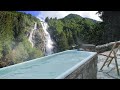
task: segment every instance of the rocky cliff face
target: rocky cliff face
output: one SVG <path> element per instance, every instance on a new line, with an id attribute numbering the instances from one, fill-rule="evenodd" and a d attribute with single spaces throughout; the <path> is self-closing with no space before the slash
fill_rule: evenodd
<path id="1" fill-rule="evenodd" d="M 40 21 L 41 20 L 37 21 L 30 26 L 29 26 L 25 35 L 28 37 L 28 41 L 30 42 L 33 48 L 37 48 L 42 51 L 43 54 L 45 54 L 45 42 L 46 40 L 44 31 L 40 22 Z"/>
<path id="2" fill-rule="evenodd" d="M 45 34 L 42 28 L 42 27 L 43 26 L 39 27 L 35 30 L 34 29 L 33 34 L 32 38 L 33 36 L 32 40 L 33 38 L 34 47 L 35 47 L 39 48 L 45 55 L 45 42 L 46 38 L 45 40 Z"/>
<path id="3" fill-rule="evenodd" d="M 31 43 L 32 47 L 34 47 L 39 48 L 44 54 L 45 52 L 45 42 L 46 38 L 45 40 L 45 34 L 43 30 L 42 25 L 39 23 L 34 22 L 37 24 L 35 25 L 31 25 L 31 27 L 29 27 L 27 33 L 26 31 L 26 35 L 27 37 L 29 42 Z M 36 29 L 35 27 L 36 26 Z"/>

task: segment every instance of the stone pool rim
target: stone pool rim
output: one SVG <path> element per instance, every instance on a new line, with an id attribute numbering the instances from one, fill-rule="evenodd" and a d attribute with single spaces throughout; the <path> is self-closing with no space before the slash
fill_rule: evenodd
<path id="1" fill-rule="evenodd" d="M 90 56 L 84 59 L 72 67 L 62 74 L 55 78 L 56 79 L 63 79 L 69 75 L 78 68 L 86 62 L 91 59 L 98 54 L 96 53 L 98 52 L 90 52 L 88 53 L 92 53 Z M 87 52 L 89 51 L 80 51 L 83 52 Z"/>
<path id="2" fill-rule="evenodd" d="M 79 52 L 85 52 L 90 53 L 90 55 L 78 63 L 76 64 L 72 67 L 66 71 L 59 75 L 55 78 L 52 79 L 63 79 L 69 75 L 79 67 L 86 62 L 92 58 L 97 55 L 97 52 L 81 51 L 78 51 Z M 49 57 L 54 56 L 58 54 L 60 54 L 64 52 L 73 51 L 77 50 L 76 51 L 78 50 L 75 49 L 73 50 L 68 50 L 60 52 L 46 56 L 45 56 L 38 58 L 27 61 L 19 63 L 12 65 L 6 67 L 0 68 L 0 71 L 11 67 L 19 66 L 19 65 L 27 63 L 36 61 L 36 60 Z"/>

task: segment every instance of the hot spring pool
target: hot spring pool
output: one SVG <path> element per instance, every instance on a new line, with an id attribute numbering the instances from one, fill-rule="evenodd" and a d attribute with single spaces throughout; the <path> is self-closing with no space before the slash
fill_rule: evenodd
<path id="1" fill-rule="evenodd" d="M 96 74 L 96 68 L 98 67 L 95 67 L 97 58 L 96 59 L 97 55 L 96 52 L 79 51 L 75 50 L 68 50 L 66 51 L 54 54 L 40 58 L 35 59 L 21 63 L 13 65 L 6 67 L 0 69 L 0 79 L 55 79 L 72 78 L 78 78 L 82 74 L 81 78 L 83 78 L 84 72 L 86 68 L 90 69 L 89 72 L 92 71 L 91 74 Z M 77 73 L 76 71 L 77 70 L 78 70 Z M 95 77 L 95 75 L 92 76 Z M 75 71 L 75 74 L 74 72 Z M 79 72 L 79 75 L 78 73 Z"/>

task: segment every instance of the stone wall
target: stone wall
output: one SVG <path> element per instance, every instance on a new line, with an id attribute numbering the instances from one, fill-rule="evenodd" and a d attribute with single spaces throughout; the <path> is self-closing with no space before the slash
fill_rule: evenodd
<path id="1" fill-rule="evenodd" d="M 95 52 L 95 50 L 96 46 L 92 44 L 82 44 L 81 48 L 85 50 L 86 51 Z"/>
<path id="2" fill-rule="evenodd" d="M 96 52 L 100 53 L 111 50 L 113 45 L 115 42 L 111 42 L 106 44 L 96 46 Z M 120 43 L 120 41 L 117 41 L 117 43 Z M 116 47 L 118 46 L 117 44 Z"/>
<path id="3" fill-rule="evenodd" d="M 82 44 L 80 48 L 78 48 L 78 50 L 82 50 L 94 52 L 100 53 L 111 50 L 113 46 L 113 44 L 116 42 L 112 42 L 108 43 L 101 45 L 96 46 L 92 44 Z M 119 44 L 120 46 L 120 41 L 116 41 L 117 43 L 116 48 Z"/>
<path id="4" fill-rule="evenodd" d="M 98 58 L 96 54 L 95 56 L 90 59 L 85 63 L 79 67 L 73 72 L 64 79 L 97 79 L 97 58 Z"/>

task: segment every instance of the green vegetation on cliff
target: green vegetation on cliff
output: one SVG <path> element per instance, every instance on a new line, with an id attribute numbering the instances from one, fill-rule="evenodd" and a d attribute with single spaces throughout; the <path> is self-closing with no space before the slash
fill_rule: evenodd
<path id="1" fill-rule="evenodd" d="M 16 63 L 18 63 L 35 58 L 43 56 L 43 54 L 42 50 L 38 47 L 37 48 L 37 43 L 35 48 L 34 46 L 32 49 L 32 46 L 30 42 L 28 40 L 29 35 L 31 31 L 34 27 L 35 22 L 37 22 L 38 33 L 42 31 L 40 21 L 36 18 L 29 14 L 21 13 L 22 12 L 10 11 L 0 11 L 0 67 L 6 66 L 9 65 Z M 39 42 L 38 44 L 40 44 Z"/>
<path id="2" fill-rule="evenodd" d="M 52 38 L 56 43 L 56 47 L 58 51 L 56 52 L 63 51 L 69 49 L 73 48 L 72 47 L 72 46 L 79 45 L 83 43 L 87 43 L 94 44 L 96 45 L 101 44 L 103 43 L 102 39 L 101 35 L 102 37 L 103 32 L 102 25 L 103 27 L 102 23 L 88 18 L 84 18 L 78 15 L 74 14 L 69 14 L 69 15 L 61 19 L 54 18 L 50 18 L 49 20 L 48 16 L 45 20 L 47 23 L 48 21 L 49 28 L 50 29 L 48 29 L 51 34 Z"/>

